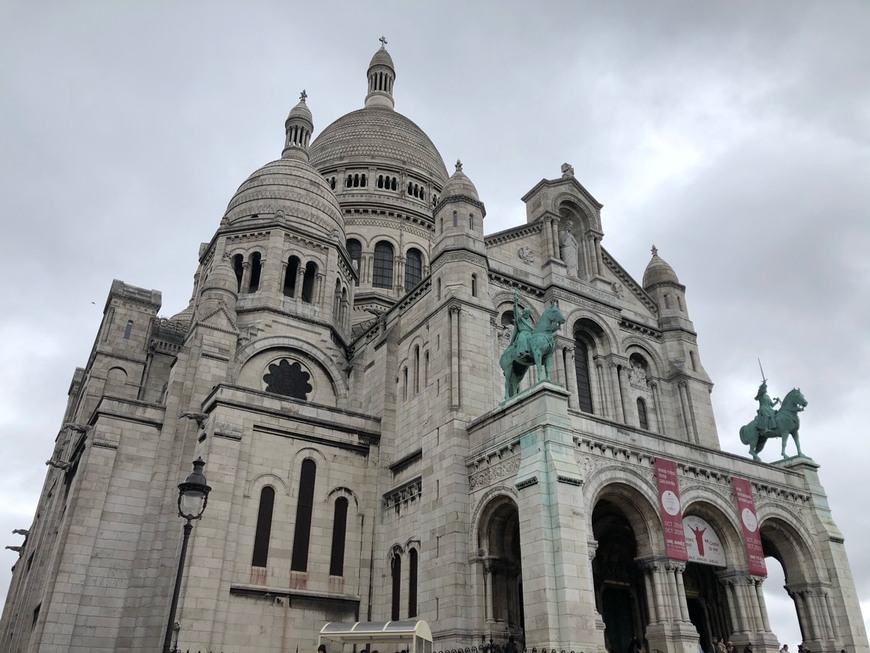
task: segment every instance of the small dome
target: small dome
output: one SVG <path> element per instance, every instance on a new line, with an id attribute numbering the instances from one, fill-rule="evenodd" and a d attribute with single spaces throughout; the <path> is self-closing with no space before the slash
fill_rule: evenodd
<path id="1" fill-rule="evenodd" d="M 387 50 L 386 51 L 385 45 L 382 44 L 381 48 L 374 54 L 369 64 L 369 68 L 379 65 L 383 65 L 395 70 L 392 58 Z"/>
<path id="2" fill-rule="evenodd" d="M 237 297 L 238 285 L 238 281 L 232 266 L 228 258 L 224 257 L 217 261 L 209 272 L 203 285 L 203 292 L 210 289 L 225 290 Z"/>
<path id="3" fill-rule="evenodd" d="M 469 197 L 476 201 L 480 201 L 476 187 L 466 174 L 462 171 L 462 165 L 461 161 L 457 160 L 455 172 L 447 181 L 442 190 L 441 198 L 443 200 L 451 196 L 462 196 Z"/>
<path id="4" fill-rule="evenodd" d="M 174 322 L 181 322 L 189 325 L 194 317 L 195 311 L 195 303 L 194 299 L 191 299 L 188 305 L 183 309 L 169 318 L 169 321 Z"/>
<path id="5" fill-rule="evenodd" d="M 305 101 L 307 94 L 304 89 L 300 95 L 300 101 L 291 110 L 288 115 L 287 122 L 294 118 L 299 119 L 306 120 L 313 126 L 313 116 Z"/>
<path id="6" fill-rule="evenodd" d="M 666 282 L 680 284 L 675 272 L 671 266 L 659 256 L 657 248 L 653 245 L 652 250 L 652 257 L 644 273 L 643 280 L 643 285 L 644 289 L 648 289 L 658 284 Z"/>
<path id="7" fill-rule="evenodd" d="M 290 221 L 308 223 L 316 233 L 330 237 L 338 230 L 343 243 L 345 230 L 341 210 L 335 195 L 326 180 L 306 161 L 294 158 L 282 158 L 265 165 L 253 173 L 239 188 L 229 203 L 225 215 L 226 225 L 235 226 L 250 223 L 282 212 Z"/>

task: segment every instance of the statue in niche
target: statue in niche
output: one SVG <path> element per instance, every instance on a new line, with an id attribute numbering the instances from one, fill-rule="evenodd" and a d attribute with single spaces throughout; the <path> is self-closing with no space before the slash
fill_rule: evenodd
<path id="1" fill-rule="evenodd" d="M 636 388 L 645 390 L 647 387 L 647 376 L 646 371 L 641 361 L 634 357 L 631 361 L 631 366 L 629 372 L 629 379 L 630 385 Z"/>
<path id="2" fill-rule="evenodd" d="M 573 222 L 570 218 L 563 221 L 563 228 L 559 234 L 560 254 L 567 267 L 568 276 L 576 278 L 578 275 L 578 243 L 572 232 Z"/>

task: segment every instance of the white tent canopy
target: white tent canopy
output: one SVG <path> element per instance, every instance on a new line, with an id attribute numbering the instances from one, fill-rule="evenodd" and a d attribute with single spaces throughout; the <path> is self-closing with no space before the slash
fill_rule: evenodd
<path id="1" fill-rule="evenodd" d="M 346 653 L 345 646 L 353 646 L 352 650 L 368 649 L 372 651 L 378 650 L 382 653 L 392 653 L 403 649 L 409 653 L 431 653 L 433 645 L 431 631 L 426 621 L 420 620 L 401 620 L 402 621 L 344 623 L 332 622 L 325 624 L 320 631 L 318 644 L 326 644 L 328 653 Z"/>

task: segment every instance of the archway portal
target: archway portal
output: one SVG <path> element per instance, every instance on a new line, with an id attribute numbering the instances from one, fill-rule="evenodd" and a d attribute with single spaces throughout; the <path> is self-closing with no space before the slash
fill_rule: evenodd
<path id="1" fill-rule="evenodd" d="M 479 547 L 484 554 L 484 562 L 485 614 L 487 630 L 492 634 L 496 633 L 514 635 L 520 643 L 524 640 L 524 617 L 519 517 L 516 504 L 508 498 L 504 497 L 492 502 L 488 509 L 488 517 L 484 521 L 479 537 Z"/>
<path id="2" fill-rule="evenodd" d="M 605 624 L 605 639 L 608 651 L 627 652 L 633 636 L 643 637 L 649 619 L 645 596 L 644 579 L 635 562 L 637 555 L 637 539 L 627 517 L 617 505 L 605 499 L 596 504 L 592 517 L 593 534 L 598 544 L 595 557 L 592 562 L 596 607 Z"/>
<path id="3" fill-rule="evenodd" d="M 690 620 L 697 630 L 704 649 L 713 652 L 713 644 L 720 636 L 727 641 L 733 631 L 728 605 L 727 595 L 716 573 L 721 567 L 712 566 L 708 563 L 688 562 L 683 575 L 687 604 Z"/>

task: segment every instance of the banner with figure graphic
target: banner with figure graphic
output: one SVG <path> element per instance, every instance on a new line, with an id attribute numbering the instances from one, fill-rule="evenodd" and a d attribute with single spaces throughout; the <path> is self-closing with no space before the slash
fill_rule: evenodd
<path id="1" fill-rule="evenodd" d="M 655 470 L 659 499 L 659 504 L 663 526 L 665 545 L 665 552 L 668 558 L 684 561 L 688 560 L 683 525 L 681 503 L 677 478 L 676 461 L 655 457 Z"/>
<path id="2" fill-rule="evenodd" d="M 759 526 L 754 504 L 751 484 L 747 479 L 732 477 L 732 484 L 739 518 L 742 526 L 744 545 L 750 574 L 766 577 L 767 573 L 763 550 L 758 527 Z"/>
<path id="3" fill-rule="evenodd" d="M 724 549 L 716 532 L 708 522 L 699 516 L 691 515 L 683 518 L 683 523 L 688 556 L 688 561 L 722 567 L 727 565 Z"/>

